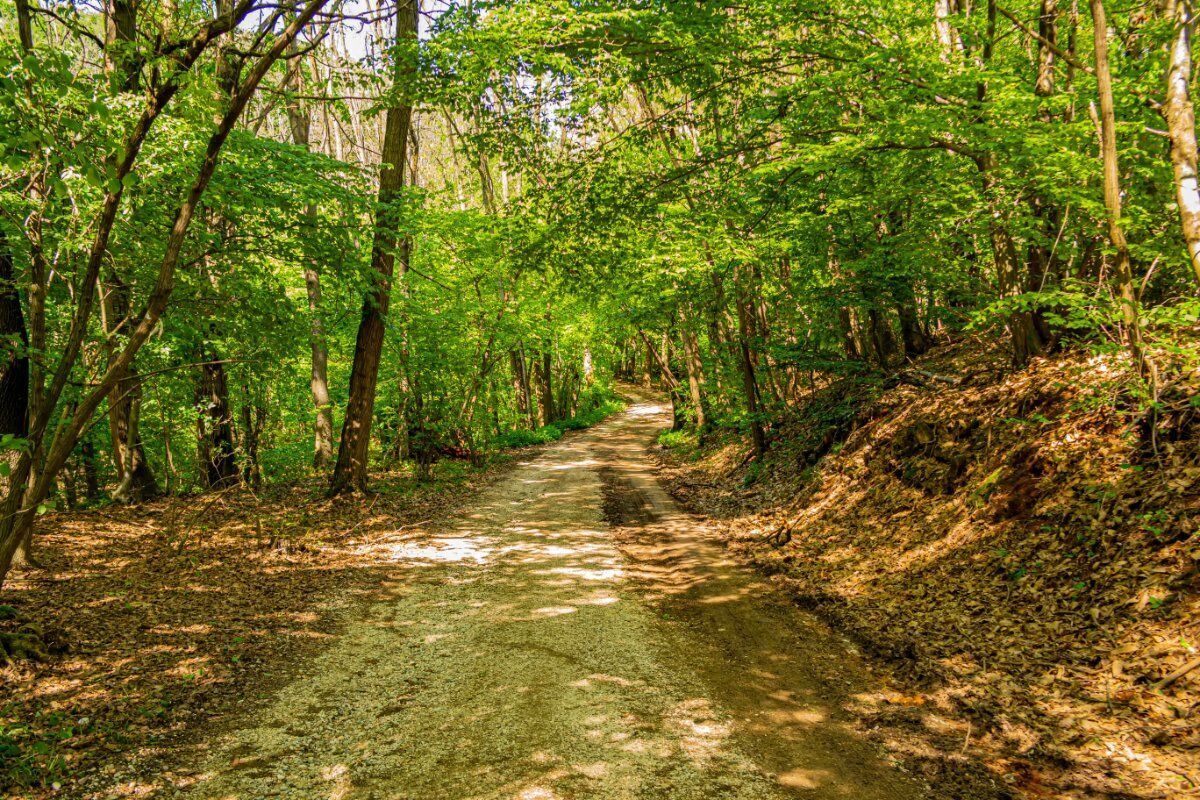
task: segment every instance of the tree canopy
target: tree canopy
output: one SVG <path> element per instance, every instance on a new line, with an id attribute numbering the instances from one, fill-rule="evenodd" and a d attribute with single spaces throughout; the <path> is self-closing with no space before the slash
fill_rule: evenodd
<path id="1" fill-rule="evenodd" d="M 846 378 L 885 381 L 936 344 L 972 336 L 1004 349 L 1014 369 L 1063 347 L 1095 348 L 1122 363 L 1118 396 L 1149 424 L 1179 399 L 1177 377 L 1195 369 L 1200 266 L 1200 191 L 1191 85 L 1192 3 L 947 0 L 840 2 L 760 0 L 745 4 L 620 0 L 393 3 L 111 0 L 101 3 L 0 0 L 0 416 L 9 457 L 0 527 L 0 577 L 29 546 L 39 508 L 272 481 L 330 469 L 332 492 L 368 490 L 371 469 L 403 462 L 424 475 L 439 458 L 480 457 L 497 448 L 547 439 L 603 409 L 614 380 L 660 381 L 671 394 L 677 426 L 742 430 L 759 458 L 771 445 L 771 423 L 822 383 Z"/>

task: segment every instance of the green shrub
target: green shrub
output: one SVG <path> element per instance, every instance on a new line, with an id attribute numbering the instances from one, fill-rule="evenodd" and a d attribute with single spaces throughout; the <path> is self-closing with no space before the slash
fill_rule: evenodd
<path id="1" fill-rule="evenodd" d="M 493 443 L 500 448 L 517 448 L 549 443 L 561 439 L 564 430 L 556 425 L 547 425 L 535 430 L 529 430 L 521 429 L 508 432 L 494 439 Z"/>
<path id="2" fill-rule="evenodd" d="M 625 403 L 615 399 L 610 399 L 587 411 L 578 413 L 574 417 L 554 424 L 569 430 L 581 430 L 600 423 L 610 415 L 625 410 Z"/>
<path id="3" fill-rule="evenodd" d="M 694 434 L 682 430 L 677 431 L 666 431 L 660 434 L 657 439 L 658 444 L 667 449 L 675 448 L 692 443 L 694 439 Z"/>
<path id="4" fill-rule="evenodd" d="M 571 418 L 553 423 L 535 430 L 521 429 L 510 431 L 494 438 L 491 444 L 500 449 L 518 448 L 548 443 L 560 439 L 565 431 L 586 429 L 600 423 L 609 416 L 625 409 L 625 403 L 610 396 L 606 400 L 586 411 L 582 411 Z"/>

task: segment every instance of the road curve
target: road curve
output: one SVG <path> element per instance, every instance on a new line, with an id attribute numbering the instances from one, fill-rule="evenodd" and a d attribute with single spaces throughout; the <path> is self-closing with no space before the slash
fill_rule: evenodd
<path id="1" fill-rule="evenodd" d="M 763 581 L 729 560 L 698 520 L 680 512 L 655 482 L 646 449 L 670 418 L 664 407 L 639 399 L 627 412 L 539 452 L 477 498 L 469 510 L 432 533 L 398 537 L 386 546 L 396 568 L 377 601 L 269 703 L 198 745 L 191 770 L 161 795 L 204 799 L 439 800 L 458 798 L 836 798 L 904 800 L 932 795 L 839 721 L 839 705 L 864 679 L 852 653 L 813 622 L 791 608 Z"/>

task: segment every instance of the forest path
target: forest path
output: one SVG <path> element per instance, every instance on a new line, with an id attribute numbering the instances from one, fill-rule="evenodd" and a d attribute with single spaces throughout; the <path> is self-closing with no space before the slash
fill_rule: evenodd
<path id="1" fill-rule="evenodd" d="M 396 569 L 382 596 L 264 709 L 238 720 L 200 746 L 195 773 L 176 786 L 184 797 L 361 799 L 554 798 L 915 798 L 927 795 L 915 780 L 885 765 L 879 752 L 839 721 L 838 706 L 866 684 L 856 658 L 754 575 L 731 562 L 698 521 L 680 512 L 656 483 L 646 448 L 669 421 L 666 409 L 640 398 L 628 411 L 591 430 L 553 445 L 479 496 L 473 511 L 428 535 L 388 543 Z"/>

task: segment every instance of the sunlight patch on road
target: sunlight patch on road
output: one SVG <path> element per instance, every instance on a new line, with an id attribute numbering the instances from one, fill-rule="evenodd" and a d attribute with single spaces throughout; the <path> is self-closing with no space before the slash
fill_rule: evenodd
<path id="1" fill-rule="evenodd" d="M 607 606 L 619 602 L 620 598 L 610 595 L 594 595 L 594 596 L 575 601 L 579 604 L 595 606 Z"/>
<path id="2" fill-rule="evenodd" d="M 557 800 L 560 796 L 548 788 L 542 787 L 531 787 L 522 791 L 518 796 L 519 800 Z"/>
<path id="3" fill-rule="evenodd" d="M 629 408 L 627 413 L 629 417 L 651 417 L 660 415 L 664 413 L 665 407 L 659 404 L 638 404 Z"/>
<path id="4" fill-rule="evenodd" d="M 554 617 L 574 613 L 578 610 L 572 606 L 562 606 L 560 607 L 545 607 L 536 609 L 532 612 L 535 617 Z"/>
<path id="5" fill-rule="evenodd" d="M 777 781 L 784 786 L 800 789 L 816 789 L 829 782 L 830 774 L 827 770 L 804 769 L 800 768 L 782 773 L 776 776 Z"/>
<path id="6" fill-rule="evenodd" d="M 732 733 L 731 725 L 726 721 L 719 719 L 710 702 L 704 698 L 693 698 L 677 705 L 667 716 L 666 720 L 669 726 L 677 731 L 682 749 L 696 765 L 703 768 L 715 758 L 722 756 L 725 742 Z"/>
<path id="7" fill-rule="evenodd" d="M 620 567 L 598 567 L 594 568 L 576 567 L 559 567 L 539 571 L 538 574 L 566 575 L 588 581 L 609 582 L 620 580 L 624 574 L 624 570 Z"/>
<path id="8" fill-rule="evenodd" d="M 578 469 L 590 468 L 598 465 L 598 461 L 591 458 L 586 459 L 561 463 L 544 467 L 547 471 L 562 471 Z"/>
<path id="9" fill-rule="evenodd" d="M 829 715 L 820 709 L 810 708 L 797 708 L 795 709 L 779 709 L 766 712 L 766 717 L 774 725 L 782 727 L 795 724 L 808 725 L 815 725 L 827 721 Z"/>
<path id="10" fill-rule="evenodd" d="M 321 772 L 321 778 L 326 781 L 334 783 L 329 795 L 329 800 L 345 800 L 350 794 L 352 788 L 349 779 L 349 770 L 346 764 L 339 763 L 324 768 Z"/>
<path id="11" fill-rule="evenodd" d="M 476 539 L 464 537 L 442 537 L 431 540 L 380 545 L 378 549 L 387 555 L 390 560 L 397 561 L 440 563 L 453 563 L 469 561 L 479 564 L 487 562 L 494 551 Z"/>

